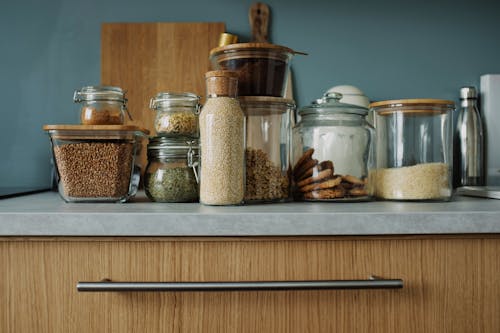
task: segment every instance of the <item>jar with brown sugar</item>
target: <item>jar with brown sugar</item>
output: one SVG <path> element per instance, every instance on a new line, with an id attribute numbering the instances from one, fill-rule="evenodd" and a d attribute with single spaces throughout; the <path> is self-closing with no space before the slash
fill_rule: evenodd
<path id="1" fill-rule="evenodd" d="M 127 100 L 125 97 L 125 91 L 118 87 L 106 86 L 87 86 L 75 91 L 73 99 L 75 103 L 81 103 L 80 114 L 80 120 L 82 125 L 120 125 L 124 124 L 125 116 L 126 111 L 130 119 L 131 119 L 126 106 Z"/>

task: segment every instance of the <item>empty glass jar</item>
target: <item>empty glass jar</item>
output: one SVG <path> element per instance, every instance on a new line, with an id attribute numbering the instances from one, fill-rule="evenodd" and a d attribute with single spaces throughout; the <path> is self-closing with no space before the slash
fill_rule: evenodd
<path id="1" fill-rule="evenodd" d="M 374 112 L 377 137 L 377 169 L 374 175 L 376 194 L 377 198 L 393 200 L 447 200 L 451 198 L 452 162 L 452 112 L 455 107 L 453 101 L 433 99 L 404 99 L 375 102 L 369 105 Z"/>
<path id="2" fill-rule="evenodd" d="M 375 167 L 374 129 L 366 120 L 368 109 L 358 106 L 338 102 L 343 95 L 336 93 L 327 93 L 324 97 L 303 108 L 298 112 L 301 118 L 293 130 L 293 164 L 292 172 L 294 184 L 294 196 L 296 200 L 319 201 L 365 201 L 371 199 L 373 194 L 373 185 L 369 180 L 370 171 Z"/>
<path id="3" fill-rule="evenodd" d="M 198 201 L 199 195 L 198 177 L 199 155 L 199 148 L 198 141 L 190 138 L 182 138 L 152 137 L 147 147 L 148 163 L 145 173 L 144 185 L 146 194 L 150 200 L 158 202 L 194 202 Z"/>

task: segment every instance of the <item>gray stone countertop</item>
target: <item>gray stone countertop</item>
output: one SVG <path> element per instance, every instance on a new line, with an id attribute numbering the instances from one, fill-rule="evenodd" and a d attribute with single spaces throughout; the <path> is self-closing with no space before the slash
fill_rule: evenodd
<path id="1" fill-rule="evenodd" d="M 223 207 L 207 206 L 191 203 L 174 204 L 149 202 L 142 192 L 129 203 L 65 203 L 56 192 L 46 192 L 0 200 L 0 236 L 318 236 L 341 235 L 396 235 L 490 233 L 500 233 L 500 200 L 463 197 L 457 195 L 451 202 L 399 202 L 381 201 L 350 203 L 301 203 L 297 202 Z"/>

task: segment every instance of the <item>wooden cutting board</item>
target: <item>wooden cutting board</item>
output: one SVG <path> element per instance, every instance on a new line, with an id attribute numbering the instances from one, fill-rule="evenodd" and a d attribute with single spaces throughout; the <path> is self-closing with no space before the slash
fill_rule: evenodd
<path id="1" fill-rule="evenodd" d="M 127 91 L 128 105 L 133 121 L 127 120 L 126 124 L 133 124 L 149 130 L 151 135 L 155 135 L 154 124 L 155 113 L 149 109 L 149 100 L 159 92 L 193 92 L 200 96 L 205 96 L 204 73 L 211 69 L 208 57 L 211 49 L 217 46 L 220 34 L 225 32 L 225 23 L 103 23 L 101 33 L 101 84 L 106 85 L 118 86 Z M 143 170 L 147 164 L 145 142 L 140 156 L 140 164 Z"/>

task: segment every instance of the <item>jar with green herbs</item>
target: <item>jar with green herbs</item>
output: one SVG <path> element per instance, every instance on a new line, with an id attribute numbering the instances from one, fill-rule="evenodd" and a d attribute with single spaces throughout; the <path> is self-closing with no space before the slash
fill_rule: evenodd
<path id="1" fill-rule="evenodd" d="M 197 202 L 199 197 L 198 175 L 199 155 L 199 148 L 198 141 L 191 138 L 180 138 L 154 137 L 149 140 L 147 148 L 148 162 L 145 173 L 144 180 L 145 192 L 149 199 L 156 202 Z"/>

